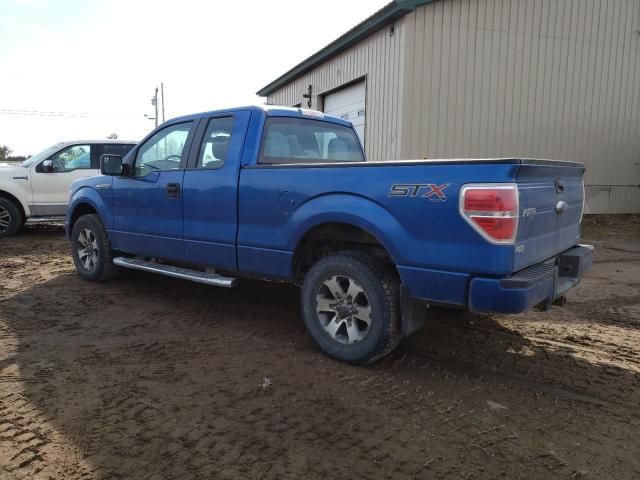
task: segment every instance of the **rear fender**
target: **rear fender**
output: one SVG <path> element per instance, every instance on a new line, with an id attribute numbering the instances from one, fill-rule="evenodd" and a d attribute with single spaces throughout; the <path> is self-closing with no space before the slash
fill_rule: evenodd
<path id="1" fill-rule="evenodd" d="M 390 212 L 379 204 L 363 197 L 351 194 L 341 193 L 320 196 L 307 201 L 294 211 L 286 225 L 287 231 L 283 232 L 284 238 L 290 238 L 287 250 L 295 251 L 305 234 L 315 227 L 327 223 L 343 223 L 357 227 L 371 234 L 385 249 L 396 264 L 401 257 L 396 245 L 405 243 L 406 232 L 400 223 L 392 216 Z M 394 235 L 395 242 L 390 241 L 388 234 Z"/>
<path id="2" fill-rule="evenodd" d="M 412 298 L 458 306 L 465 305 L 467 274 L 408 267 L 407 258 L 415 257 L 428 246 L 426 239 L 419 240 L 411 236 L 407 231 L 389 211 L 379 204 L 366 198 L 349 194 L 331 194 L 310 200 L 302 205 L 292 214 L 287 226 L 290 230 L 282 232 L 283 238 L 290 238 L 291 242 L 288 246 L 288 251 L 295 252 L 304 235 L 313 228 L 321 224 L 338 222 L 355 226 L 371 234 L 384 248 L 392 260 L 401 279 L 405 298 Z M 404 320 L 408 333 L 419 326 L 417 314 L 407 313 L 408 318 Z M 408 317 L 415 317 L 415 321 Z"/>

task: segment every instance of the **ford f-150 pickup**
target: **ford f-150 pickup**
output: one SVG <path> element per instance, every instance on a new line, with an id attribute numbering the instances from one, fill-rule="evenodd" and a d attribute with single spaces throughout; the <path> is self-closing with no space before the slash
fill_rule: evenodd
<path id="1" fill-rule="evenodd" d="M 63 222 L 67 207 L 70 187 L 75 180 L 99 174 L 99 159 L 104 154 L 126 154 L 137 142 L 107 139 L 109 140 L 85 140 L 60 142 L 42 151 L 19 164 L 0 163 L 0 238 L 16 234 L 25 223 L 30 224 L 48 222 Z"/>
<path id="2" fill-rule="evenodd" d="M 317 347 L 332 358 L 358 364 L 372 361 L 391 351 L 403 337 L 419 327 L 427 305 L 460 308 L 480 312 L 517 313 L 563 301 L 565 293 L 578 283 L 592 261 L 592 247 L 579 244 L 584 198 L 582 163 L 512 158 L 501 159 L 368 162 L 351 123 L 313 111 L 271 106 L 238 108 L 179 117 L 159 126 L 126 156 L 103 155 L 101 166 L 103 175 L 74 182 L 65 225 L 78 275 L 89 281 L 114 279 L 120 267 L 146 271 L 223 287 L 234 287 L 241 277 L 293 282 L 301 287 L 302 318 Z"/>

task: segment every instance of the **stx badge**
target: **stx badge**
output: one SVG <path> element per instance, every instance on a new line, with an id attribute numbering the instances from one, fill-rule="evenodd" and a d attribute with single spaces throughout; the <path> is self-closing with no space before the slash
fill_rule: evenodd
<path id="1" fill-rule="evenodd" d="M 392 185 L 389 194 L 390 197 L 415 197 L 419 196 L 423 198 L 426 198 L 433 202 L 443 202 L 447 200 L 447 197 L 444 191 L 450 184 L 446 183 L 444 184 L 396 184 Z"/>

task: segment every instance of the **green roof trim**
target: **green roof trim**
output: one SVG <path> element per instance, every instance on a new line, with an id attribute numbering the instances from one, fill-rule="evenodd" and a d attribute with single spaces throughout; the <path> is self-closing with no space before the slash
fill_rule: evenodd
<path id="1" fill-rule="evenodd" d="M 347 49 L 356 43 L 374 33 L 395 20 L 409 13 L 424 4 L 430 3 L 435 0 L 394 0 L 328 45 L 258 91 L 256 95 L 267 96 L 311 70 L 331 57 Z"/>

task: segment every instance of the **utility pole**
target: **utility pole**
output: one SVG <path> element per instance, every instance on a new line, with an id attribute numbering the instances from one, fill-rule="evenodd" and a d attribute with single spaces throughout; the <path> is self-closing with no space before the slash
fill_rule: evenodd
<path id="1" fill-rule="evenodd" d="M 163 82 L 161 82 L 161 93 L 162 111 L 162 121 L 164 124 L 165 120 L 165 106 L 164 93 L 164 89 Z"/>
<path id="2" fill-rule="evenodd" d="M 152 104 L 155 108 L 155 118 L 154 116 L 155 123 L 155 127 L 159 126 L 158 125 L 158 87 L 156 87 L 154 96 L 151 101 Z"/>
<path id="3" fill-rule="evenodd" d="M 151 99 L 151 103 L 154 107 L 155 113 L 154 117 L 151 117 L 144 113 L 144 115 L 147 119 L 155 121 L 155 127 L 157 127 L 159 118 L 158 113 L 159 115 L 158 94 L 158 88 L 156 85 L 154 95 Z M 164 124 L 165 118 L 164 95 L 164 86 L 161 82 L 161 91 L 162 113 L 162 121 Z"/>

